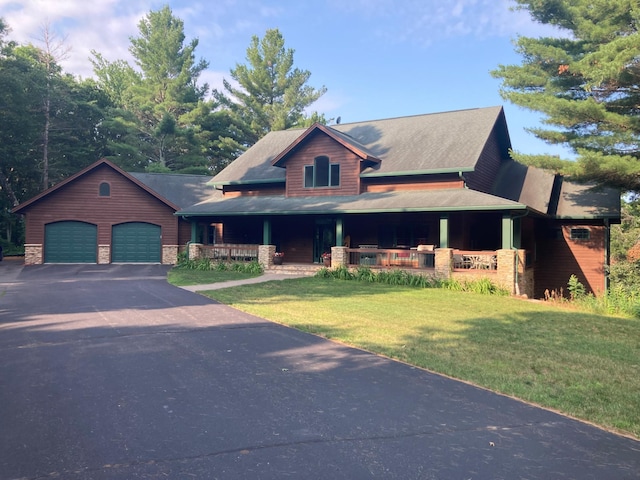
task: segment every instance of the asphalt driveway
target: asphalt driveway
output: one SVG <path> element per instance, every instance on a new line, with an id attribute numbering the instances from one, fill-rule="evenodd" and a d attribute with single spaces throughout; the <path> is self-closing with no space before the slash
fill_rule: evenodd
<path id="1" fill-rule="evenodd" d="M 165 282 L 166 267 L 141 265 L 16 267 L 0 261 L 0 479 L 355 479 L 378 478 L 417 479 L 640 479 L 640 442 L 474 387 L 250 316 Z"/>

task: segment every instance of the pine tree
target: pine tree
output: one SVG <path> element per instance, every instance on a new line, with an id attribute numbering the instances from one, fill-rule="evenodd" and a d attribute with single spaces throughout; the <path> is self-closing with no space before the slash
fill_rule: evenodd
<path id="1" fill-rule="evenodd" d="M 278 29 L 269 29 L 261 40 L 258 36 L 253 36 L 246 57 L 248 64 L 237 64 L 231 71 L 231 76 L 241 87 L 235 88 L 226 78 L 223 83 L 226 94 L 221 92 L 213 92 L 217 99 L 231 111 L 239 135 L 242 139 L 238 148 L 249 147 L 270 131 L 306 125 L 307 117 L 304 111 L 326 92 L 325 86 L 318 89 L 311 87 L 307 83 L 311 75 L 310 71 L 294 68 L 294 49 L 285 49 L 285 41 Z M 320 116 L 316 113 L 314 117 L 324 121 L 324 117 Z"/>
<path id="2" fill-rule="evenodd" d="M 501 65 L 491 74 L 502 80 L 501 96 L 515 104 L 545 114 L 544 122 L 549 128 L 534 128 L 529 131 L 549 143 L 569 146 L 578 156 L 577 161 L 565 161 L 549 156 L 531 156 L 515 154 L 520 161 L 561 172 L 580 180 L 588 180 L 617 187 L 629 191 L 640 191 L 640 34 L 637 29 L 640 18 L 640 2 L 636 0 L 516 0 L 520 8 L 528 10 L 536 21 L 558 27 L 558 36 L 538 38 L 519 37 L 516 42 L 517 51 L 524 58 L 521 65 Z"/>
<path id="3" fill-rule="evenodd" d="M 199 42 L 196 38 L 185 44 L 184 25 L 181 19 L 174 16 L 170 8 L 166 6 L 158 11 L 151 11 L 138 24 L 139 36 L 130 38 L 130 50 L 139 69 L 135 70 L 124 61 L 108 62 L 96 51 L 92 60 L 99 87 L 118 105 L 110 112 L 103 125 L 103 130 L 110 139 L 111 158 L 125 168 L 133 170 L 166 171 L 192 171 L 207 172 L 212 162 L 206 152 L 208 146 L 202 144 L 201 125 L 193 123 L 194 111 L 199 111 L 203 106 L 210 111 L 214 109 L 214 104 L 205 100 L 209 88 L 206 84 L 198 85 L 198 78 L 208 64 L 204 59 L 196 61 L 194 52 Z"/>

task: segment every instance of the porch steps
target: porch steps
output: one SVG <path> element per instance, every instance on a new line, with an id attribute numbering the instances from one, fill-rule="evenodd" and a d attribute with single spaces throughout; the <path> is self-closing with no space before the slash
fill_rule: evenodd
<path id="1" fill-rule="evenodd" d="M 266 269 L 265 268 L 265 272 L 272 273 L 284 274 L 299 275 L 312 276 L 316 274 L 322 267 L 322 265 L 310 264 L 288 264 L 286 263 L 282 265 L 273 265 Z"/>

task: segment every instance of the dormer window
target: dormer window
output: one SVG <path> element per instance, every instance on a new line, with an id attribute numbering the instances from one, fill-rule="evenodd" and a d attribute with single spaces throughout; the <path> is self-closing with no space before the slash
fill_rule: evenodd
<path id="1" fill-rule="evenodd" d="M 106 182 L 102 182 L 99 186 L 99 196 L 102 197 L 110 197 L 110 184 Z"/>
<path id="2" fill-rule="evenodd" d="M 340 164 L 334 163 L 330 163 L 329 157 L 325 156 L 319 156 L 314 159 L 314 165 L 306 165 L 304 168 L 304 188 L 335 187 L 339 186 L 340 182 Z"/>

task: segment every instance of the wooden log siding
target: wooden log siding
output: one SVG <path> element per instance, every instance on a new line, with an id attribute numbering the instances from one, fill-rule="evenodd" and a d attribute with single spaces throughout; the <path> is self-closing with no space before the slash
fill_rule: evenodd
<path id="1" fill-rule="evenodd" d="M 29 220 L 25 238 L 26 244 L 44 244 L 44 224 L 61 221 L 80 221 L 96 224 L 98 229 L 98 244 L 111 245 L 111 226 L 127 222 L 145 222 L 159 225 L 162 230 L 162 245 L 178 245 L 178 218 L 174 216 L 174 210 L 141 188 L 107 166 L 102 166 L 53 192 L 44 199 L 28 207 L 29 211 Z M 99 185 L 103 182 L 110 183 L 110 197 L 99 197 Z"/>
<path id="2" fill-rule="evenodd" d="M 230 198 L 244 196 L 254 196 L 277 195 L 285 195 L 285 190 L 284 185 L 265 185 L 263 184 L 258 187 L 254 186 L 249 186 L 251 187 L 234 185 L 228 186 L 224 186 L 224 196 Z"/>
<path id="3" fill-rule="evenodd" d="M 572 274 L 577 276 L 580 282 L 584 284 L 588 291 L 598 294 L 603 293 L 605 288 L 604 265 L 605 258 L 604 245 L 605 227 L 600 225 L 569 224 L 569 225 L 557 225 L 554 229 L 559 229 L 559 235 L 555 238 L 549 232 L 546 238 L 539 239 L 538 253 L 535 265 L 535 298 L 544 298 L 545 290 L 554 291 L 562 291 L 567 296 L 567 283 Z M 571 240 L 571 228 L 584 228 L 590 230 L 590 239 Z"/>
<path id="4" fill-rule="evenodd" d="M 369 192 L 386 192 L 399 191 L 424 190 L 447 189 L 464 188 L 464 182 L 456 176 L 456 178 L 443 178 L 433 179 L 432 175 L 423 177 L 419 180 L 406 178 L 402 179 L 393 179 L 385 178 L 383 182 L 370 179 L 363 179 L 361 187 L 362 193 Z"/>
<path id="5" fill-rule="evenodd" d="M 360 193 L 360 180 L 361 162 L 359 157 L 349 150 L 324 134 L 318 132 L 311 140 L 296 150 L 286 162 L 286 196 L 292 197 L 301 196 L 355 195 Z M 340 187 L 304 188 L 304 166 L 314 164 L 314 159 L 319 156 L 327 156 L 331 164 L 340 164 Z"/>

